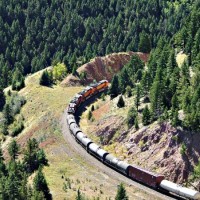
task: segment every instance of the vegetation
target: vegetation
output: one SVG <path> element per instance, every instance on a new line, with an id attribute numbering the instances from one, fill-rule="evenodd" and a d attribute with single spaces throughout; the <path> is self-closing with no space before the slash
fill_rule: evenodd
<path id="1" fill-rule="evenodd" d="M 20 113 L 20 110 L 22 106 L 26 103 L 26 101 L 24 97 L 20 96 L 16 93 L 11 93 L 13 94 L 8 95 L 6 99 L 6 103 L 3 108 L 3 121 L 1 122 L 1 126 L 0 128 L 1 132 L 5 135 L 9 134 L 9 125 L 13 124 L 11 128 L 10 134 L 13 136 L 15 136 L 20 133 L 23 129 L 24 127 L 23 120 L 23 116 L 19 116 L 15 121 L 15 116 Z"/>
<path id="2" fill-rule="evenodd" d="M 128 200 L 129 199 L 126 193 L 126 191 L 122 183 L 118 186 L 117 194 L 115 198 L 115 200 Z"/>
<path id="3" fill-rule="evenodd" d="M 48 1 L 44 0 L 39 2 L 32 0 L 27 3 L 23 0 L 17 3 L 10 1 L 5 4 L 4 0 L 0 0 L 0 7 L 1 12 L 0 21 L 1 38 L 0 61 L 0 78 L 2 87 L 5 87 L 12 82 L 12 71 L 17 68 L 21 74 L 25 75 L 31 72 L 35 72 L 53 64 L 64 62 L 67 67 L 67 72 L 71 73 L 72 69 L 76 69 L 78 65 L 88 61 L 96 55 L 101 56 L 112 52 L 125 51 L 136 51 L 138 50 L 148 52 L 157 45 L 158 41 L 162 35 L 167 39 L 173 36 L 180 28 L 183 24 L 184 18 L 190 11 L 195 1 L 190 0 L 180 1 L 156 1 L 158 0 L 148 1 L 144 0 L 138 1 L 131 1 L 127 0 L 123 3 L 116 0 L 110 1 L 87 1 L 85 2 L 72 0 L 63 2 L 59 1 Z M 182 45 L 181 34 L 186 32 L 182 31 L 176 38 L 176 43 Z M 192 38 L 198 39 L 193 31 Z M 190 47 L 186 41 L 187 50 L 190 51 Z M 191 51 L 196 54 L 196 50 Z M 192 54 L 192 58 L 196 55 Z M 165 23 L 165 28 L 162 27 Z"/>
<path id="4" fill-rule="evenodd" d="M 50 86 L 53 82 L 53 78 L 52 73 L 47 71 L 46 69 L 45 72 L 44 70 L 40 78 L 40 85 L 46 86 Z"/>
<path id="5" fill-rule="evenodd" d="M 190 14 L 179 31 L 170 38 L 162 37 L 159 38 L 156 48 L 152 49 L 149 60 L 147 64 L 147 69 L 144 69 L 144 65 L 138 56 L 133 56 L 130 62 L 124 66 L 122 70 L 118 74 L 114 76 L 111 82 L 110 95 L 116 96 L 120 94 L 124 94 L 127 90 L 128 86 L 132 88 L 135 96 L 135 104 L 137 112 L 142 97 L 147 101 L 143 103 L 150 102 L 150 111 L 146 106 L 143 110 L 142 123 L 146 125 L 157 120 L 163 121 L 170 121 L 174 127 L 179 126 L 185 129 L 193 131 L 200 130 L 200 87 L 198 83 L 200 82 L 200 50 L 199 45 L 200 39 L 199 34 L 200 36 L 200 4 L 196 2 Z M 180 68 L 178 66 L 176 59 L 177 52 L 181 50 L 189 55 Z M 150 45 L 146 34 L 143 30 L 139 44 L 145 41 L 146 47 Z M 134 123 L 130 118 L 130 112 L 127 117 L 131 127 Z M 183 110 L 183 118 L 179 120 L 179 111 Z M 130 88 L 128 88 L 128 92 L 130 97 Z"/>
<path id="6" fill-rule="evenodd" d="M 121 108 L 125 106 L 125 103 L 122 95 L 121 94 L 117 103 L 117 105 L 120 109 Z"/>
<path id="7" fill-rule="evenodd" d="M 7 164 L 4 160 L 3 153 L 2 155 L 2 151 L 0 148 L 0 175 L 1 173 L 0 182 L 0 186 L 1 190 L 0 199 L 20 199 L 24 200 L 39 199 L 51 199 L 51 195 L 49 192 L 48 186 L 46 182 L 45 178 L 41 170 L 42 165 L 39 166 L 41 166 L 36 174 L 36 175 L 33 182 L 33 187 L 29 184 L 28 183 L 28 177 L 32 174 L 27 171 L 28 170 L 23 170 L 25 169 L 25 165 L 24 158 L 22 159 L 18 159 L 19 151 L 20 147 L 15 140 L 12 140 L 10 144 L 9 145 L 8 150 L 10 157 L 10 159 Z M 21 154 L 22 158 L 25 155 Z M 38 149 L 39 152 L 42 149 Z M 39 144 L 36 141 L 37 145 Z"/>

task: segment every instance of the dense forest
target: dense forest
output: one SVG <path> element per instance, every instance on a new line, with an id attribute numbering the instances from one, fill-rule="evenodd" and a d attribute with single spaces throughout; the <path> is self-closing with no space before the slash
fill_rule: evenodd
<path id="1" fill-rule="evenodd" d="M 0 83 L 0 88 L 4 88 L 9 84 L 14 83 L 14 89 L 18 89 L 22 88 L 24 84 L 22 75 L 25 75 L 31 72 L 35 72 L 48 66 L 60 62 L 65 62 L 69 73 L 73 68 L 77 68 L 80 64 L 84 63 L 95 56 L 101 56 L 112 52 L 129 51 L 136 51 L 149 52 L 152 47 L 156 47 L 158 41 L 161 36 L 169 39 L 178 31 L 183 24 L 185 18 L 190 12 L 194 1 L 190 0 L 163 1 L 159 0 L 145 1 L 147 0 L 135 1 L 130 0 L 122 1 L 113 0 L 109 1 L 77 1 L 73 0 L 67 1 L 60 1 L 44 0 L 40 1 L 30 0 L 31 1 L 0 0 Z"/>
<path id="2" fill-rule="evenodd" d="M 146 70 L 143 62 L 135 55 L 130 62 L 125 66 L 119 74 L 113 77 L 110 92 L 111 97 L 127 93 L 130 97 L 130 88 L 134 88 L 133 92 L 135 96 L 135 104 L 134 108 L 131 108 L 129 114 L 127 123 L 129 127 L 135 124 L 137 125 L 138 107 L 141 102 L 140 99 L 144 96 L 144 102 L 150 103 L 150 107 L 146 106 L 142 113 L 143 115 L 142 122 L 145 126 L 158 119 L 162 121 L 170 120 L 173 126 L 180 126 L 187 130 L 193 131 L 200 130 L 200 53 L 200 2 L 193 7 L 192 11 L 186 19 L 180 30 L 169 40 L 163 37 L 160 38 L 157 44 L 156 48 L 152 49 Z M 187 58 L 180 68 L 176 61 L 176 54 L 181 51 L 187 54 Z"/>

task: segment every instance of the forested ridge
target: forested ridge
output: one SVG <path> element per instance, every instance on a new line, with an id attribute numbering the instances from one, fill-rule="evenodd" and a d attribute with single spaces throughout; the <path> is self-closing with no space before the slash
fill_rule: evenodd
<path id="1" fill-rule="evenodd" d="M 144 0 L 140 1 L 131 1 L 133 0 L 119 1 L 115 0 L 109 1 L 77 1 L 73 0 L 67 1 L 59 1 L 43 0 L 38 2 L 34 0 L 26 1 L 0 0 L 0 81 L 1 87 L 5 87 L 12 82 L 13 73 L 18 68 L 17 84 L 16 88 L 23 88 L 23 81 L 20 74 L 26 75 L 31 72 L 35 72 L 48 66 L 53 63 L 64 62 L 70 72 L 81 64 L 96 56 L 104 55 L 112 52 L 129 51 L 129 50 L 136 51 L 149 52 L 151 48 L 156 46 L 161 35 L 169 39 L 179 30 L 192 7 L 194 1 L 190 0 L 165 1 L 157 0 L 148 1 Z"/>
<path id="2" fill-rule="evenodd" d="M 127 122 L 129 127 L 133 126 L 138 121 L 138 106 L 142 103 L 141 98 L 144 98 L 143 103 L 150 103 L 142 111 L 142 120 L 143 125 L 147 125 L 157 120 L 162 121 L 170 121 L 173 126 L 180 126 L 184 129 L 191 131 L 195 131 L 200 130 L 200 1 L 192 9 L 191 13 L 187 17 L 182 27 L 169 41 L 162 37 L 161 36 L 158 42 L 156 48 L 152 49 L 149 59 L 146 70 L 144 64 L 137 56 L 133 56 L 132 60 L 124 67 L 118 75 L 114 76 L 111 84 L 110 93 L 111 97 L 114 97 L 120 94 L 124 94 L 131 95 L 131 88 L 133 88 L 132 93 L 135 97 L 135 105 L 129 112 Z M 178 52 L 183 52 L 187 54 L 187 58 L 183 62 L 182 66 L 177 66 L 176 57 Z"/>

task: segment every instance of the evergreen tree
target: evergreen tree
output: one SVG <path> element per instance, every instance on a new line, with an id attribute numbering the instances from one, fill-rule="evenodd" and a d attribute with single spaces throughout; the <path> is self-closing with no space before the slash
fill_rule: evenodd
<path id="1" fill-rule="evenodd" d="M 4 106 L 6 101 L 5 100 L 4 92 L 3 91 L 1 87 L 0 90 L 0 110 L 1 112 Z"/>
<path id="2" fill-rule="evenodd" d="M 138 112 L 138 107 L 140 104 L 141 90 L 141 89 L 140 85 L 137 85 L 136 87 L 136 91 L 135 104 L 137 110 Z"/>
<path id="3" fill-rule="evenodd" d="M 148 106 L 146 105 L 142 113 L 142 122 L 145 126 L 146 125 L 150 124 L 151 120 L 151 116 Z"/>
<path id="4" fill-rule="evenodd" d="M 142 32 L 140 35 L 140 39 L 139 43 L 138 48 L 139 51 L 145 53 L 149 53 L 151 50 L 151 43 L 149 37 L 146 33 Z"/>
<path id="5" fill-rule="evenodd" d="M 34 191 L 38 192 L 42 192 L 44 194 L 45 198 L 45 199 L 50 200 L 52 199 L 52 197 L 49 190 L 48 185 L 44 176 L 42 172 L 41 166 L 38 170 L 38 171 L 33 181 L 34 189 Z"/>
<path id="6" fill-rule="evenodd" d="M 77 193 L 76 200 L 83 200 L 83 198 L 81 194 L 80 189 L 78 189 Z"/>
<path id="7" fill-rule="evenodd" d="M 135 129 L 138 130 L 139 129 L 138 118 L 137 116 L 135 119 L 134 126 L 135 124 Z"/>
<path id="8" fill-rule="evenodd" d="M 12 89 L 15 90 L 19 90 L 23 88 L 24 87 L 25 87 L 24 77 L 20 70 L 17 68 L 16 69 L 13 75 L 12 84 Z"/>
<path id="9" fill-rule="evenodd" d="M 47 86 L 51 85 L 53 81 L 51 75 L 49 74 L 47 70 L 43 71 L 43 72 L 40 78 L 40 85 Z"/>
<path id="10" fill-rule="evenodd" d="M 11 158 L 11 160 L 15 160 L 14 161 L 17 159 L 19 152 L 19 146 L 16 141 L 16 140 L 13 139 L 9 145 L 8 150 L 9 154 Z"/>
<path id="11" fill-rule="evenodd" d="M 12 123 L 13 119 L 12 112 L 10 104 L 5 104 L 3 111 L 3 114 L 7 124 L 8 124 Z"/>
<path id="12" fill-rule="evenodd" d="M 120 109 L 121 108 L 125 106 L 125 103 L 122 95 L 120 95 L 117 105 Z"/>
<path id="13" fill-rule="evenodd" d="M 126 191 L 122 183 L 118 186 L 117 194 L 115 198 L 115 200 L 128 200 L 129 199 L 126 193 Z"/>
<path id="14" fill-rule="evenodd" d="M 134 125 L 136 117 L 137 117 L 137 112 L 135 108 L 136 107 L 131 107 L 128 112 L 127 118 L 127 122 L 128 128 L 130 128 Z"/>
<path id="15" fill-rule="evenodd" d="M 116 75 L 114 75 L 113 79 L 112 79 L 110 88 L 109 89 L 109 93 L 112 99 L 113 98 L 117 96 L 118 96 L 119 92 L 120 94 L 119 89 L 119 85 L 118 76 Z"/>

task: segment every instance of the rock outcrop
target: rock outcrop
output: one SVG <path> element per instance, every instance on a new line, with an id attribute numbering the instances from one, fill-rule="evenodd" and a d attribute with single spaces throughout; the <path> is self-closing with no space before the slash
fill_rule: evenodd
<path id="1" fill-rule="evenodd" d="M 61 84 L 63 86 L 69 86 L 86 85 L 93 82 L 94 80 L 99 81 L 103 79 L 108 79 L 106 80 L 111 81 L 113 75 L 120 71 L 123 66 L 128 63 L 133 55 L 136 54 L 140 57 L 142 61 L 147 62 L 149 55 L 149 54 L 142 53 L 138 52 L 124 52 L 120 53 L 115 53 L 102 57 L 97 57 L 93 59 L 89 62 L 78 68 L 77 72 L 77 76 L 74 76 L 71 74 L 64 79 Z M 86 74 L 86 78 L 82 79 L 80 77 L 81 72 Z"/>

